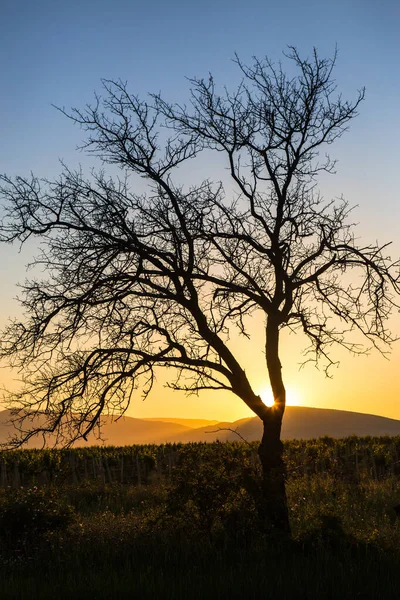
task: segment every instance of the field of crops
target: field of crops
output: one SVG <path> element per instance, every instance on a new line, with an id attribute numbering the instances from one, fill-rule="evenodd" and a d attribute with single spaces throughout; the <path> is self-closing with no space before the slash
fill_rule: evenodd
<path id="1" fill-rule="evenodd" d="M 400 502 L 400 438 L 352 438 L 342 440 L 324 439 L 286 442 L 287 489 L 292 532 L 290 541 L 260 534 L 251 486 L 259 476 L 256 444 L 228 443 L 90 448 L 70 450 L 24 450 L 0 453 L 0 571 L 2 600 L 22 598 L 132 598 L 169 600 L 215 598 L 272 598 L 304 600 L 370 598 L 400 599 L 400 523 L 393 508 Z"/>
<path id="2" fill-rule="evenodd" d="M 169 480 L 181 457 L 188 453 L 195 454 L 199 462 L 211 461 L 224 449 L 224 454 L 230 452 L 238 462 L 241 456 L 247 459 L 253 457 L 257 463 L 257 443 L 229 442 L 219 443 L 207 443 L 179 444 L 90 447 L 64 450 L 53 449 L 33 450 L 0 451 L 0 488 L 36 485 L 47 485 L 53 483 L 68 483 L 75 484 L 90 480 L 106 483 L 136 484 L 141 485 L 158 478 Z M 377 480 L 390 475 L 396 476 L 400 475 L 400 437 L 368 437 L 360 438 L 356 436 L 342 439 L 322 438 L 315 440 L 293 440 L 284 442 L 285 452 L 285 460 L 289 476 L 325 473 L 334 474 L 342 479 L 357 481 L 364 477 Z"/>

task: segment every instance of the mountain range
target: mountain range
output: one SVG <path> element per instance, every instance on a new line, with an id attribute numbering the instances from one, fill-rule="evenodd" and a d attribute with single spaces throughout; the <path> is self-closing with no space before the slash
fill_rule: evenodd
<path id="1" fill-rule="evenodd" d="M 124 416 L 118 419 L 106 416 L 101 431 L 101 440 L 94 433 L 90 434 L 88 441 L 81 440 L 74 445 L 83 446 L 104 444 L 119 446 L 135 444 L 194 442 L 230 441 L 244 439 L 248 441 L 261 440 L 262 424 L 258 417 L 241 419 L 233 422 L 222 422 L 200 419 L 160 418 L 140 419 Z M 353 435 L 362 436 L 400 435 L 400 420 L 367 414 L 338 410 L 288 406 L 285 413 L 282 430 L 282 439 L 308 439 L 329 436 L 337 438 Z M 0 411 L 0 443 L 5 443 L 13 431 L 9 411 Z M 37 438 L 32 438 L 26 447 L 42 447 L 42 441 Z M 55 441 L 50 438 L 47 445 L 53 445 Z"/>

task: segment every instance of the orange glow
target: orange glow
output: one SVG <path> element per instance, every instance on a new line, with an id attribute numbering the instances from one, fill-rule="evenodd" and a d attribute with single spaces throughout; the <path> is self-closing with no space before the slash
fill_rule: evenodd
<path id="1" fill-rule="evenodd" d="M 290 386 L 286 386 L 286 402 L 288 406 L 298 406 L 302 405 L 302 400 L 301 395 L 297 389 Z M 266 406 L 273 406 L 274 403 L 271 389 L 267 386 L 259 392 L 261 398 L 263 402 Z"/>

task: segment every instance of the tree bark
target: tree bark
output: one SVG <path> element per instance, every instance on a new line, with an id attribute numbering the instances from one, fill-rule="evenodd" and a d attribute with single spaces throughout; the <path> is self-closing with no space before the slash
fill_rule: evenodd
<path id="1" fill-rule="evenodd" d="M 282 371 L 279 356 L 279 320 L 273 316 L 269 316 L 267 325 L 266 346 L 266 354 L 267 364 L 274 401 L 274 405 L 266 409 L 262 417 L 263 425 L 263 434 L 261 443 L 258 450 L 261 463 L 263 476 L 262 481 L 262 497 L 259 510 L 259 514 L 262 519 L 264 528 L 269 531 L 273 530 L 289 535 L 290 527 L 286 493 L 286 476 L 283 455 L 283 444 L 281 440 L 281 428 L 286 402 L 286 393 L 282 378 Z"/>
<path id="2" fill-rule="evenodd" d="M 262 440 L 258 451 L 262 467 L 261 500 L 258 511 L 262 521 L 263 529 L 268 532 L 273 530 L 285 534 L 290 534 L 290 527 L 286 493 L 286 478 L 285 467 L 283 459 L 283 446 L 280 436 L 282 417 L 272 406 L 268 411 L 268 415 L 263 420 L 263 424 L 264 428 Z"/>

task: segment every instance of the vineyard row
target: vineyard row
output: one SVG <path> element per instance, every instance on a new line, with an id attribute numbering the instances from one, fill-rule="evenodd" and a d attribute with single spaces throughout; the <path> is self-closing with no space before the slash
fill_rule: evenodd
<path id="1" fill-rule="evenodd" d="M 180 461 L 190 454 L 192 461 L 212 463 L 217 459 L 221 461 L 221 453 L 240 464 L 244 459 L 257 464 L 257 443 L 234 442 L 214 443 L 150 445 L 139 445 L 119 447 L 106 446 L 71 449 L 53 449 L 0 451 L 0 487 L 15 487 L 56 483 L 75 484 L 90 480 L 96 480 L 105 483 L 125 483 L 141 485 L 154 481 L 170 479 L 175 469 L 179 468 Z M 388 437 L 352 437 L 343 439 L 321 438 L 317 440 L 300 440 L 284 441 L 285 461 L 288 477 L 293 477 L 328 472 L 348 481 L 358 481 L 364 477 L 371 477 L 376 480 L 389 476 L 398 477 L 400 473 L 400 436 Z"/>

